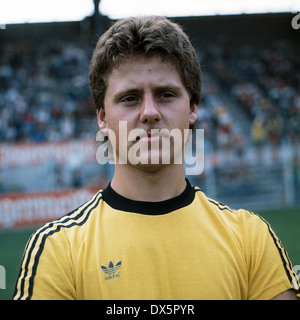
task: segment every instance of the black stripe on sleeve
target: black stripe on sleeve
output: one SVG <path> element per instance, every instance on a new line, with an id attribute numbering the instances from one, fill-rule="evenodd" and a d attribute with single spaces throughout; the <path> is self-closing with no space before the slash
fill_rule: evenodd
<path id="1" fill-rule="evenodd" d="M 23 299 L 21 298 L 28 300 L 32 297 L 34 281 L 39 260 L 44 248 L 45 242 L 47 238 L 55 233 L 60 231 L 61 228 L 70 228 L 74 226 L 80 226 L 84 224 L 88 219 L 90 214 L 97 206 L 102 198 L 101 191 L 95 195 L 93 200 L 88 202 L 67 214 L 62 217 L 47 224 L 36 232 L 31 238 L 33 239 L 30 245 L 31 246 L 27 245 L 27 249 L 28 253 L 27 256 L 26 261 L 22 262 L 22 267 L 24 264 L 24 274 L 22 278 L 18 280 L 16 286 L 14 295 L 17 300 Z M 29 264 L 32 260 L 34 261 L 29 278 L 28 292 L 25 294 L 24 290 L 25 286 L 26 279 L 28 275 L 29 271 Z M 37 253 L 33 256 L 33 251 L 40 237 L 41 237 L 41 243 L 39 244 Z M 17 286 L 20 280 L 21 281 L 20 288 L 20 292 L 18 296 L 17 293 L 18 293 Z M 77 221 L 86 214 L 84 219 L 80 222 Z M 24 261 L 26 255 L 26 251 L 23 258 Z M 20 276 L 22 272 L 22 268 L 20 269 Z M 74 221 L 72 223 L 68 224 L 70 221 Z M 74 215 L 78 210 L 78 214 Z M 88 207 L 90 209 L 87 211 Z M 52 228 L 56 228 L 52 230 Z"/>
<path id="2" fill-rule="evenodd" d="M 280 256 L 286 273 L 290 283 L 292 284 L 293 279 L 296 275 L 294 271 L 290 260 L 286 251 L 282 245 L 280 240 L 272 229 L 270 225 L 264 218 L 259 215 L 252 212 L 249 212 L 259 217 L 267 226 L 270 234 L 278 251 Z"/>

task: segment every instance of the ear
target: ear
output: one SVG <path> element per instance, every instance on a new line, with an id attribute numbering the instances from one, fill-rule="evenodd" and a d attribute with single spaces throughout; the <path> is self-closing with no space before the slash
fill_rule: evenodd
<path id="1" fill-rule="evenodd" d="M 97 109 L 97 119 L 98 125 L 100 130 L 105 131 L 107 128 L 107 124 L 105 114 L 105 110 L 101 108 L 102 109 Z"/>
<path id="2" fill-rule="evenodd" d="M 196 104 L 194 103 L 192 103 L 190 107 L 189 122 L 189 124 L 190 126 L 194 124 L 197 119 L 198 113 L 198 109 Z"/>

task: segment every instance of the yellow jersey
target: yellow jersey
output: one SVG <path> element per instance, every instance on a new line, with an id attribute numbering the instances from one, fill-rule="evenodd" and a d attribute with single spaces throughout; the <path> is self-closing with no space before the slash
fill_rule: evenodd
<path id="1" fill-rule="evenodd" d="M 144 300 L 247 299 L 270 299 L 282 292 L 292 288 L 299 290 L 299 280 L 293 271 L 291 263 L 280 241 L 269 225 L 262 217 L 244 210 L 234 210 L 206 196 L 199 188 L 191 186 L 187 180 L 187 186 L 183 193 L 174 198 L 159 202 L 147 202 L 130 200 L 116 193 L 109 184 L 107 188 L 98 192 L 92 199 L 68 214 L 43 226 L 32 235 L 26 246 L 13 299 L 82 299 Z"/>

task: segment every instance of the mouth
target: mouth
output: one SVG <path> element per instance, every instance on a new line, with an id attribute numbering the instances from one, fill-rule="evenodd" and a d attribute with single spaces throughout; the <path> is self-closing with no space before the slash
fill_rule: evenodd
<path id="1" fill-rule="evenodd" d="M 166 137 L 166 134 L 161 132 L 157 129 L 150 129 L 152 130 L 145 132 L 147 133 L 146 135 L 144 134 L 141 136 L 137 136 L 137 141 L 142 140 L 148 141 L 149 142 L 158 140 L 162 140 L 163 137 Z"/>
<path id="2" fill-rule="evenodd" d="M 152 128 L 147 130 L 143 129 L 139 128 L 141 129 L 134 129 L 138 131 L 135 131 L 136 135 L 134 138 L 134 142 L 132 139 L 133 143 L 135 143 L 141 141 L 149 143 L 154 143 L 157 141 L 161 141 L 164 139 L 170 139 L 170 133 L 168 129 L 164 129 Z"/>

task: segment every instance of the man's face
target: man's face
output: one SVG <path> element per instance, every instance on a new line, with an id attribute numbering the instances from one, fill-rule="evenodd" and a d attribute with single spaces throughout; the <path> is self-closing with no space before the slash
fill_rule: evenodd
<path id="1" fill-rule="evenodd" d="M 121 157 L 120 153 L 119 136 L 119 121 L 125 121 L 127 125 L 127 135 L 134 129 L 143 129 L 145 134 L 140 136 L 133 141 L 128 142 L 127 151 L 138 143 L 140 160 L 143 157 L 150 161 L 155 157 L 155 153 L 159 154 L 160 162 L 163 152 L 171 152 L 171 163 L 175 153 L 169 150 L 172 148 L 162 148 L 163 139 L 168 139 L 163 135 L 151 134 L 151 129 L 167 129 L 167 132 L 176 129 L 182 133 L 182 139 L 184 136 L 184 129 L 188 129 L 195 121 L 197 117 L 197 109 L 196 105 L 191 105 L 189 95 L 174 64 L 163 60 L 157 56 L 151 57 L 137 56 L 124 61 L 113 70 L 109 76 L 104 103 L 105 109 L 97 112 L 98 122 L 100 129 L 112 129 L 116 136 L 116 156 Z M 149 147 L 148 151 L 144 151 Z M 151 145 L 154 146 L 151 150 Z"/>

